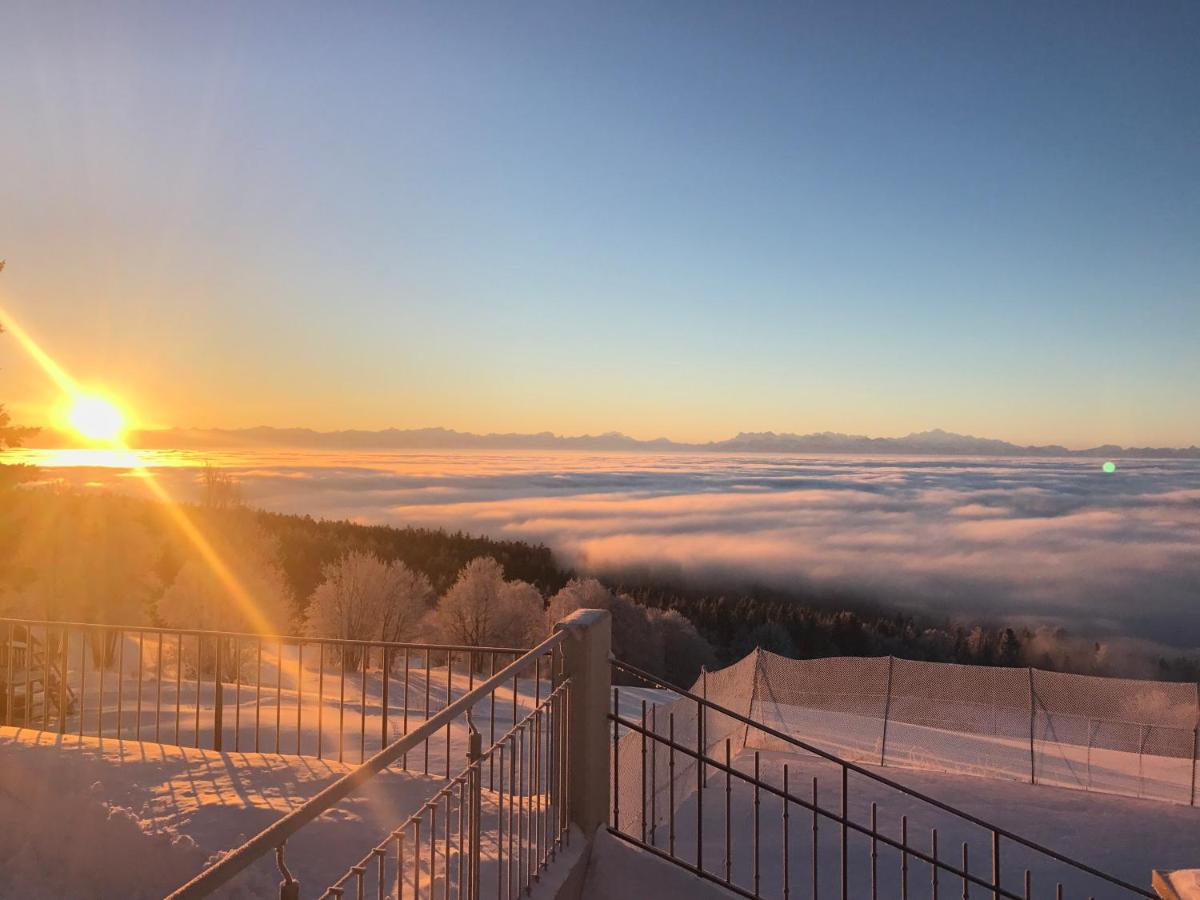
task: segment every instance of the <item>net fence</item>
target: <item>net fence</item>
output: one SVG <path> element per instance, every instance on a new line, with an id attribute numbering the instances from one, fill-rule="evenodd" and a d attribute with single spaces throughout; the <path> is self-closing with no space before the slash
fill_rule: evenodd
<path id="1" fill-rule="evenodd" d="M 1196 806 L 1200 740 L 1200 695 L 1197 684 L 1087 676 L 1038 670 L 913 661 L 887 657 L 796 660 L 758 649 L 726 669 L 704 673 L 690 689 L 693 694 L 853 763 L 965 774 Z M 645 824 L 648 834 L 664 826 L 670 811 L 693 791 L 700 775 L 694 755 L 669 752 L 632 730 L 615 745 L 617 826 L 632 835 Z M 646 730 L 721 762 L 747 749 L 794 750 L 775 737 L 682 697 L 663 702 L 661 693 L 646 703 Z M 643 713 L 622 701 L 623 715 L 636 720 Z"/>

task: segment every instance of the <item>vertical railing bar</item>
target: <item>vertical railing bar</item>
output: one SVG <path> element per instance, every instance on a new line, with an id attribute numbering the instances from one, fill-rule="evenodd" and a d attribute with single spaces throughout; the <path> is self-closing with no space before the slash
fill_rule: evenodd
<path id="1" fill-rule="evenodd" d="M 518 789 L 516 777 L 517 770 L 516 757 L 517 742 L 514 734 L 510 738 L 509 765 L 509 820 L 508 873 L 506 898 L 511 898 L 514 884 L 514 871 L 516 867 L 517 859 L 514 853 L 514 833 L 516 828 L 515 807 L 516 793 Z"/>
<path id="2" fill-rule="evenodd" d="M 731 834 L 731 740 L 726 737 L 725 744 L 725 881 L 731 883 L 731 851 L 732 847 Z"/>
<path id="3" fill-rule="evenodd" d="M 261 710 L 262 666 L 262 639 L 258 638 L 256 642 L 256 674 L 255 697 L 255 716 L 254 753 L 260 752 Z"/>
<path id="4" fill-rule="evenodd" d="M 426 721 L 430 718 L 431 661 L 431 653 L 428 647 L 424 651 L 425 673 L 425 694 L 424 717 Z M 423 764 L 423 774 L 429 775 L 429 738 L 424 739 Z"/>
<path id="5" fill-rule="evenodd" d="M 155 743 L 161 743 L 162 687 L 163 669 L 163 651 L 164 633 L 159 630 L 158 635 L 157 657 L 156 662 L 157 678 L 155 722 Z"/>
<path id="6" fill-rule="evenodd" d="M 396 900 L 403 900 L 405 882 L 404 873 L 404 832 L 403 827 L 394 833 L 396 840 L 397 865 L 396 870 L 395 890 Z"/>
<path id="7" fill-rule="evenodd" d="M 755 896 L 761 896 L 760 885 L 760 791 L 761 780 L 760 771 L 760 752 L 756 750 L 754 756 L 754 796 L 753 800 L 754 808 L 753 831 L 753 870 L 754 892 Z"/>
<path id="8" fill-rule="evenodd" d="M 139 639 L 137 677 L 137 684 L 138 686 L 136 708 L 137 724 L 137 735 L 135 739 L 141 741 L 142 719 L 142 695 L 144 648 L 144 643 L 145 633 L 143 629 L 138 631 Z"/>
<path id="9" fill-rule="evenodd" d="M 789 769 L 788 763 L 783 764 L 783 791 L 784 795 L 782 800 L 783 862 L 783 900 L 790 900 L 790 860 L 789 856 L 790 848 L 790 802 Z"/>
<path id="10" fill-rule="evenodd" d="M 931 865 L 932 875 L 932 882 L 931 886 L 932 896 L 932 900 L 938 900 L 939 884 L 938 840 L 938 833 L 936 827 L 931 830 L 931 854 L 933 861 Z"/>
<path id="11" fill-rule="evenodd" d="M 324 707 L 324 686 L 326 662 L 326 642 L 322 640 L 319 644 L 319 659 L 317 715 L 318 719 L 317 742 L 317 759 L 323 759 L 323 729 Z M 402 840 L 397 849 L 402 846 Z"/>
<path id="12" fill-rule="evenodd" d="M 878 856 L 877 825 L 877 804 L 874 800 L 871 804 L 870 823 L 870 879 L 872 900 L 876 900 L 878 893 L 877 860 Z"/>
<path id="13" fill-rule="evenodd" d="M 235 691 L 235 721 L 234 748 L 235 752 L 240 752 L 241 689 L 243 677 L 242 668 L 242 640 L 239 636 L 233 639 Z"/>
<path id="14" fill-rule="evenodd" d="M 67 714 L 71 704 L 67 702 L 67 684 L 68 672 L 71 666 L 71 660 L 68 652 L 71 642 L 71 633 L 64 624 L 62 628 L 62 667 L 59 673 L 59 734 L 67 734 Z"/>
<path id="15" fill-rule="evenodd" d="M 80 631 L 80 686 L 79 709 L 79 737 L 83 738 L 85 730 L 86 671 L 86 656 L 88 640 L 87 632 Z M 12 627 L 10 624 L 9 671 L 8 681 L 9 693 L 8 716 L 11 722 L 11 712 L 12 708 L 11 691 L 12 682 L 11 671 L 12 652 L 11 647 L 11 635 Z"/>
<path id="16" fill-rule="evenodd" d="M 366 704 L 369 656 L 369 646 L 361 647 L 362 657 L 360 704 L 360 754 L 359 763 L 362 764 L 365 760 L 365 742 L 367 702 Z"/>
<path id="17" fill-rule="evenodd" d="M 430 888 L 429 895 L 432 900 L 436 889 L 437 871 L 436 855 L 437 841 L 437 810 L 436 801 L 426 805 L 430 818 L 429 850 L 430 872 Z"/>
<path id="18" fill-rule="evenodd" d="M 276 685 L 276 717 L 275 740 L 275 755 L 281 754 L 282 710 L 282 674 L 284 666 L 284 643 L 281 639 L 277 644 L 277 663 L 276 668 L 277 672 Z"/>
<path id="19" fill-rule="evenodd" d="M 908 868 L 907 815 L 901 815 L 901 896 L 902 900 L 907 900 L 908 896 Z"/>
<path id="20" fill-rule="evenodd" d="M 669 790 L 668 800 L 669 808 L 669 836 L 668 849 L 671 856 L 675 856 L 675 741 L 674 712 L 669 714 L 669 753 L 668 768 Z"/>
<path id="21" fill-rule="evenodd" d="M 818 870 L 819 854 L 818 850 L 819 844 L 818 787 L 818 776 L 812 776 L 812 819 L 811 823 L 812 835 L 812 895 L 812 900 L 818 900 L 819 890 L 819 879 Z"/>
<path id="22" fill-rule="evenodd" d="M 390 698 L 389 694 L 391 669 L 391 656 L 392 648 L 386 645 L 382 648 L 381 695 L 381 713 L 382 717 L 381 728 L 381 747 L 386 747 L 389 743 L 388 739 L 389 711 Z"/>
<path id="23" fill-rule="evenodd" d="M 343 644 L 338 647 L 340 684 L 339 691 L 338 743 L 338 759 L 339 763 L 344 761 L 344 727 L 345 705 L 345 688 L 346 666 L 347 645 Z M 419 855 L 415 858 L 419 860 Z"/>
<path id="24" fill-rule="evenodd" d="M 657 773 L 657 740 L 650 740 L 650 776 L 651 780 L 650 795 L 650 842 L 652 846 L 656 846 L 657 820 L 657 793 L 656 789 Z M 657 739 L 656 717 L 657 703 L 650 708 L 651 722 L 651 729 Z"/>
<path id="25" fill-rule="evenodd" d="M 200 634 L 196 634 L 196 680 L 195 719 L 194 743 L 196 748 L 200 748 L 200 712 L 202 693 L 202 638 Z"/>
<path id="26" fill-rule="evenodd" d="M 703 808 L 705 767 L 704 756 L 706 748 L 706 739 L 704 733 L 704 728 L 706 709 L 704 705 L 697 701 L 697 740 L 696 783 L 697 795 L 696 830 L 696 867 L 703 873 L 703 825 L 704 813 Z M 704 677 L 706 682 L 706 673 Z"/>
<path id="27" fill-rule="evenodd" d="M 612 796 L 612 824 L 614 828 L 620 829 L 619 802 L 619 724 L 614 716 L 612 727 Z M 619 690 L 616 686 L 612 688 L 612 708 L 615 715 L 619 709 Z"/>
<path id="28" fill-rule="evenodd" d="M 6 665 L 7 671 L 5 685 L 5 709 L 4 724 L 11 725 L 15 723 L 14 712 L 15 687 L 13 679 L 14 655 L 14 632 L 17 626 L 10 621 L 7 625 L 6 656 Z M 83 674 L 83 666 L 81 661 L 81 678 Z M 81 717 L 81 730 L 80 735 L 82 738 L 82 714 Z M 84 636 L 84 643 L 86 643 L 86 636 Z"/>
<path id="29" fill-rule="evenodd" d="M 385 900 L 386 893 L 385 888 L 385 858 L 386 852 L 383 848 L 377 847 L 372 850 L 377 862 L 376 882 L 377 886 L 376 900 Z"/>
<path id="30" fill-rule="evenodd" d="M 96 660 L 95 646 L 93 646 L 93 661 L 98 664 L 99 671 L 98 688 L 98 718 L 97 737 L 104 738 L 104 727 L 103 718 L 105 705 L 104 684 L 107 662 L 106 629 L 102 629 L 98 632 L 99 637 L 97 642 L 100 644 L 101 652 Z M 28 642 L 28 629 L 26 629 L 26 637 Z"/>
<path id="31" fill-rule="evenodd" d="M 446 654 L 446 667 L 447 671 L 446 694 L 443 706 L 443 710 L 451 704 L 452 696 L 452 670 L 453 652 L 448 650 Z M 451 729 L 448 723 L 445 730 L 446 737 L 445 748 L 445 778 L 449 781 L 450 775 Z"/>
<path id="32" fill-rule="evenodd" d="M 840 850 L 841 858 L 841 894 L 842 900 L 848 900 L 848 769 L 843 762 L 841 769 L 841 846 Z"/>
<path id="33" fill-rule="evenodd" d="M 182 652 L 183 644 L 181 632 L 177 635 L 176 648 L 176 680 L 175 703 L 175 745 L 180 747 L 181 733 L 181 697 L 183 658 Z"/>
<path id="34" fill-rule="evenodd" d="M 502 889 L 505 863 L 504 848 L 504 758 L 505 745 L 501 744 L 497 749 L 499 760 L 500 775 L 497 793 L 497 900 L 502 900 L 503 896 Z M 492 781 L 489 786 L 496 790 L 496 782 Z"/>
<path id="35" fill-rule="evenodd" d="M 490 697 L 489 740 L 489 746 L 494 746 L 496 738 L 496 691 L 492 691 Z M 496 672 L 496 652 L 489 653 L 490 663 L 489 677 L 494 676 Z M 489 754 L 489 787 L 492 787 L 494 783 L 494 764 L 493 759 Z"/>
<path id="36" fill-rule="evenodd" d="M 50 714 L 49 710 L 51 687 L 50 689 L 51 653 L 50 625 L 43 625 L 43 652 L 42 705 L 41 730 L 46 731 L 50 730 Z"/>
<path id="37" fill-rule="evenodd" d="M 297 675 L 296 698 L 296 725 L 297 729 L 296 742 L 296 756 L 301 755 L 302 747 L 302 713 L 304 693 L 303 683 L 304 679 L 303 656 L 304 640 L 297 640 Z"/>
<path id="38" fill-rule="evenodd" d="M 643 698 L 641 702 L 641 722 L 642 726 L 641 743 L 641 804 L 639 813 L 641 822 L 641 841 L 646 844 L 647 833 L 646 828 L 646 821 L 647 759 L 647 735 L 646 731 L 647 719 L 647 701 Z M 614 721 L 614 730 L 617 725 Z"/>
<path id="39" fill-rule="evenodd" d="M 969 881 L 967 877 L 969 873 L 968 858 L 968 842 L 962 842 L 962 869 L 963 873 L 962 882 L 962 896 L 963 900 L 969 900 Z"/>
<path id="40" fill-rule="evenodd" d="M 414 851 L 413 855 L 414 865 L 414 898 L 419 898 L 421 887 L 421 865 L 420 867 L 421 853 L 420 818 L 414 819 Z"/>
<path id="41" fill-rule="evenodd" d="M 528 783 L 526 761 L 526 728 L 523 724 L 518 731 L 518 750 L 519 768 L 518 787 L 520 791 L 518 801 L 518 885 L 522 890 L 526 887 L 528 880 L 528 842 L 529 834 L 527 812 L 528 790 Z"/>
<path id="42" fill-rule="evenodd" d="M 994 828 L 991 833 L 992 841 L 992 884 L 993 888 L 992 895 L 993 900 L 1000 900 L 1000 879 L 1001 875 L 1000 856 L 1000 835 Z"/>
<path id="43" fill-rule="evenodd" d="M 410 671 L 410 651 L 408 647 L 404 648 L 404 684 L 403 707 L 403 719 L 402 728 L 404 733 L 408 732 L 409 703 Z M 402 757 L 402 768 L 407 769 L 407 752 Z"/>

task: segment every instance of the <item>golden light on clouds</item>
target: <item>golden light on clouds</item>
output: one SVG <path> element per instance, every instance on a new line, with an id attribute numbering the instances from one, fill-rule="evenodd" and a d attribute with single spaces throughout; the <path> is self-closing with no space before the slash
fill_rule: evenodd
<path id="1" fill-rule="evenodd" d="M 121 441 L 127 417 L 114 402 L 97 394 L 81 389 L 77 383 L 4 308 L 0 306 L 0 323 L 65 394 L 68 402 L 65 419 L 78 434 L 90 440 L 109 444 L 114 451 L 128 451 Z M 141 469 L 142 481 L 156 498 L 161 501 L 178 529 L 192 544 L 201 558 L 212 571 L 237 605 L 244 611 L 255 630 L 267 634 L 273 629 L 251 593 L 184 508 L 175 502 L 149 469 Z"/>

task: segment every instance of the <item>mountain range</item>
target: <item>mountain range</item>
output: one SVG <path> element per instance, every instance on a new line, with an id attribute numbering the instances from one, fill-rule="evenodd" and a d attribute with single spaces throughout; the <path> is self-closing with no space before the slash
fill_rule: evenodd
<path id="1" fill-rule="evenodd" d="M 1200 447 L 1174 448 L 1124 447 L 1108 444 L 1081 450 L 1055 445 L 1024 446 L 1000 440 L 958 434 L 936 429 L 895 437 L 873 437 L 830 432 L 803 434 L 764 432 L 743 432 L 730 439 L 703 443 L 678 442 L 665 438 L 641 440 L 614 431 L 597 435 L 562 436 L 547 432 L 530 434 L 508 433 L 477 434 L 442 428 L 320 431 L 304 428 L 278 428 L 264 426 L 240 429 L 195 429 L 177 428 L 135 431 L 126 436 L 129 446 L 141 449 L 241 449 L 257 447 L 364 450 L 576 450 L 606 452 L 675 452 L 970 456 L 1003 457 L 1071 457 L 1200 459 Z M 34 443 L 44 447 L 72 446 L 69 436 L 46 429 Z"/>

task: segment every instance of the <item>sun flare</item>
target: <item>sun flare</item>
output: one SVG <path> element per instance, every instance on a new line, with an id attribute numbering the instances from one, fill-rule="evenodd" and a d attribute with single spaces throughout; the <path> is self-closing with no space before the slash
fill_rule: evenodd
<path id="1" fill-rule="evenodd" d="M 116 405 L 100 396 L 79 395 L 68 413 L 68 420 L 73 428 L 82 436 L 91 440 L 112 442 L 119 439 L 125 427 L 124 415 Z"/>

